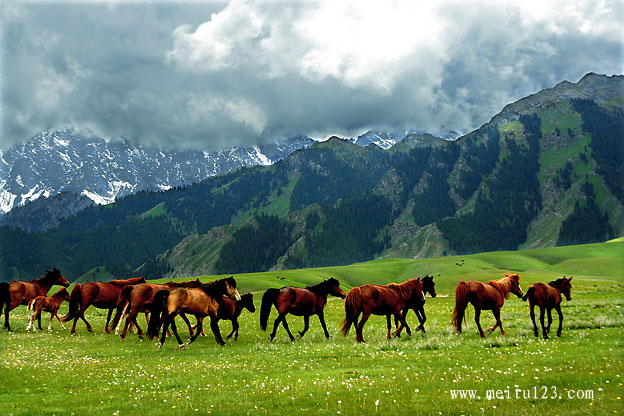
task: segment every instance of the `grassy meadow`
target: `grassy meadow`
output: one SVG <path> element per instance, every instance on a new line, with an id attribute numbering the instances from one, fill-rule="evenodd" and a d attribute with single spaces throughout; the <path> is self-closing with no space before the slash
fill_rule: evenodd
<path id="1" fill-rule="evenodd" d="M 0 415 L 136 415 L 190 415 L 375 414 L 487 415 L 624 414 L 624 366 L 622 359 L 624 336 L 624 239 L 600 244 L 416 260 L 382 260 L 340 267 L 236 275 L 240 293 L 254 292 L 257 313 L 242 312 L 239 341 L 229 340 L 224 348 L 217 345 L 211 333 L 181 351 L 170 337 L 162 349 L 131 334 L 123 344 L 115 334 L 104 334 L 105 311 L 91 308 L 86 313 L 96 332 L 88 333 L 79 321 L 77 335 L 71 336 L 55 322 L 51 333 L 46 332 L 48 313 L 43 318 L 44 331 L 25 333 L 27 314 L 24 305 L 11 312 L 12 333 L 0 332 Z M 300 340 L 292 344 L 281 326 L 272 344 L 259 327 L 259 309 L 262 291 L 270 287 L 313 284 L 332 275 L 340 280 L 345 291 L 360 284 L 398 282 L 427 273 L 435 276 L 438 298 L 426 298 L 427 333 L 385 340 L 385 317 L 372 316 L 363 330 L 367 344 L 356 344 L 354 330 L 345 338 L 338 333 L 344 314 L 342 300 L 331 297 L 326 308 L 326 321 L 333 338 L 326 340 L 316 317 L 310 320 L 310 331 Z M 563 301 L 564 325 L 562 338 L 554 337 L 558 320 L 554 313 L 550 340 L 534 338 L 527 303 L 511 295 L 502 310 L 503 326 L 509 335 L 502 337 L 498 331 L 484 339 L 478 337 L 471 305 L 463 334 L 456 336 L 449 322 L 454 305 L 453 290 L 458 280 L 487 280 L 500 278 L 508 271 L 520 272 L 523 291 L 532 283 L 573 275 L 572 301 Z M 301 317 L 287 317 L 293 334 L 304 326 Z M 485 329 L 495 321 L 488 310 L 480 318 Z M 221 322 L 221 333 L 226 336 L 232 326 L 229 322 Z M 415 328 L 415 315 L 410 311 L 407 320 Z M 184 339 L 188 334 L 179 320 L 180 333 Z M 274 309 L 269 320 L 270 328 L 276 315 Z M 60 312 L 68 311 L 65 303 Z"/>

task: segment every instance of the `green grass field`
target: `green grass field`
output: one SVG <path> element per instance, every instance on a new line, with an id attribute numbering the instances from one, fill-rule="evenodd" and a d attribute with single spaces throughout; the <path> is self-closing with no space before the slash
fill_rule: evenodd
<path id="1" fill-rule="evenodd" d="M 487 415 L 623 414 L 624 370 L 622 359 L 624 336 L 624 239 L 601 244 L 417 260 L 382 260 L 342 267 L 236 275 L 240 292 L 254 291 L 258 308 L 263 289 L 288 285 L 313 284 L 331 275 L 338 278 L 346 289 L 369 282 L 386 283 L 429 273 L 436 277 L 438 298 L 427 298 L 427 333 L 385 340 L 385 317 L 371 317 L 363 331 L 367 344 L 356 345 L 353 331 L 345 338 L 338 333 L 344 314 L 342 300 L 331 297 L 326 309 L 326 319 L 332 339 L 326 340 L 316 318 L 311 319 L 311 330 L 300 340 L 292 344 L 281 327 L 273 344 L 266 341 L 268 335 L 259 329 L 259 309 L 254 315 L 243 311 L 239 340 L 220 348 L 211 333 L 182 351 L 171 338 L 162 349 L 131 334 L 123 344 L 114 334 L 102 334 L 105 311 L 89 308 L 87 315 L 97 332 L 88 333 L 80 322 L 77 335 L 71 336 L 55 322 L 51 334 L 44 329 L 36 334 L 24 332 L 28 313 L 23 306 L 11 312 L 12 333 L 0 332 L 0 415 L 61 415 L 171 415 L 378 414 Z M 484 339 L 478 337 L 470 306 L 464 333 L 457 337 L 449 323 L 454 304 L 453 289 L 459 279 L 496 280 L 508 271 L 520 272 L 523 291 L 533 282 L 574 275 L 571 302 L 563 301 L 564 325 L 562 338 L 545 340 L 533 336 L 527 304 L 512 295 L 501 312 L 506 335 L 493 334 Z M 292 333 L 303 328 L 302 318 L 288 316 Z M 493 325 L 492 314 L 484 311 L 481 322 L 484 327 Z M 221 322 L 222 334 L 227 334 L 231 327 L 229 322 Z M 415 327 L 415 316 L 411 311 L 407 321 Z M 272 311 L 269 326 L 277 314 Z"/>

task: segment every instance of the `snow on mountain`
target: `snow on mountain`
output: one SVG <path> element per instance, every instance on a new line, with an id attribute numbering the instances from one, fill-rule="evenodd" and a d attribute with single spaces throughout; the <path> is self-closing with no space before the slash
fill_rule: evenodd
<path id="1" fill-rule="evenodd" d="M 356 138 L 349 139 L 351 142 L 361 146 L 367 146 L 371 144 L 374 144 L 384 149 L 388 149 L 412 134 L 424 134 L 428 132 L 418 130 L 404 129 L 402 130 L 395 130 L 390 132 L 370 130 Z M 449 130 L 444 130 L 432 135 L 448 140 L 454 140 L 460 136 L 459 133 Z"/>
<path id="2" fill-rule="evenodd" d="M 65 192 L 86 196 L 97 204 L 107 204 L 122 196 L 144 190 L 167 190 L 177 186 L 187 185 L 242 166 L 257 165 L 268 165 L 286 157 L 294 150 L 310 146 L 315 141 L 305 136 L 294 137 L 282 143 L 246 147 L 242 146 L 212 152 L 185 150 L 168 152 L 154 147 L 137 146 L 126 140 L 118 139 L 107 141 L 90 133 L 69 129 L 39 133 L 28 141 L 0 153 L 0 216 L 16 207 L 25 205 L 43 196 L 47 198 Z"/>

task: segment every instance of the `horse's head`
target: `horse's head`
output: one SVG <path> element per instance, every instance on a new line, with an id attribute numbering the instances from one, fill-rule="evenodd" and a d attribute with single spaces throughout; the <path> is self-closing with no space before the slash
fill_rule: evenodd
<path id="1" fill-rule="evenodd" d="M 253 294 L 249 293 L 248 293 L 241 296 L 241 300 L 240 302 L 242 307 L 247 309 L 248 310 L 252 313 L 254 313 L 256 309 L 255 310 L 255 306 L 253 302 Z"/>
<path id="2" fill-rule="evenodd" d="M 325 282 L 328 284 L 329 289 L 328 294 L 344 299 L 346 297 L 346 293 L 339 287 L 339 283 L 340 284 L 338 280 L 332 277 Z"/>
<path id="3" fill-rule="evenodd" d="M 233 276 L 231 276 L 222 280 L 226 281 L 225 282 L 226 288 L 226 295 L 232 299 L 236 301 L 240 301 L 241 297 L 238 291 L 236 286 L 236 282 Z"/>
<path id="4" fill-rule="evenodd" d="M 570 283 L 573 277 L 568 278 L 564 277 L 560 278 L 553 282 L 550 282 L 550 285 L 558 289 L 565 297 L 567 301 L 571 301 L 571 283 Z"/>
<path id="5" fill-rule="evenodd" d="M 143 283 L 147 283 L 146 279 L 145 278 L 141 276 L 141 277 L 136 278 L 138 279 L 137 282 L 138 282 L 137 284 Z"/>
<path id="6" fill-rule="evenodd" d="M 65 287 L 69 287 L 69 283 L 67 280 L 61 273 L 57 268 L 53 268 L 53 270 L 51 271 L 46 271 L 46 273 L 44 277 L 51 278 L 55 285 L 56 284 Z"/>
<path id="7" fill-rule="evenodd" d="M 421 279 L 422 285 L 422 289 L 424 293 L 429 293 L 431 297 L 435 298 L 436 297 L 435 284 L 433 280 L 433 276 L 426 275 L 426 276 Z"/>
<path id="8" fill-rule="evenodd" d="M 523 292 L 519 284 L 520 277 L 518 273 L 506 273 L 505 276 L 509 279 L 511 283 L 510 292 L 516 295 L 517 297 L 522 298 L 523 296 Z"/>

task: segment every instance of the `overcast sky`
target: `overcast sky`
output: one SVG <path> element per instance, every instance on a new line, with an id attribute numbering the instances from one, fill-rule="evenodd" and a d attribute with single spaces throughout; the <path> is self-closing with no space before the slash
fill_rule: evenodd
<path id="1" fill-rule="evenodd" d="M 21 142 L 41 131 L 66 127 L 89 128 L 102 137 L 124 137 L 136 142 L 210 150 L 219 147 L 279 139 L 301 134 L 321 139 L 333 134 L 351 138 L 369 129 L 411 128 L 435 132 L 446 128 L 465 134 L 486 122 L 506 104 L 565 80 L 576 82 L 587 72 L 622 74 L 624 70 L 624 9 L 621 1 L 500 1 L 369 1 L 365 0 L 185 2 L 99 1 L 26 1 L 3 0 L 1 4 L 1 115 L 0 150 Z"/>

